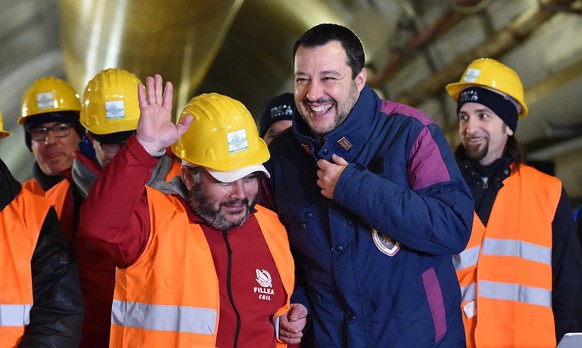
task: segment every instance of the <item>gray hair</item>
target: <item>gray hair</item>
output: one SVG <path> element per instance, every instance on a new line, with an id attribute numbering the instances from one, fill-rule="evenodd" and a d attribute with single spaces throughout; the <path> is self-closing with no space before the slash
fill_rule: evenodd
<path id="1" fill-rule="evenodd" d="M 205 168 L 201 166 L 194 165 L 191 163 L 184 160 L 182 162 L 182 167 L 187 167 L 187 168 L 192 175 L 194 179 L 194 184 L 198 184 L 200 183 L 200 179 L 202 172 Z"/>

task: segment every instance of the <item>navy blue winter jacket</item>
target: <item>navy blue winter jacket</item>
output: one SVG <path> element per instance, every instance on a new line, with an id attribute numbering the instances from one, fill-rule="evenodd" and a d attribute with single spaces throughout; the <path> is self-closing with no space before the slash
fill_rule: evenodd
<path id="1" fill-rule="evenodd" d="M 468 242 L 472 225 L 473 205 L 471 194 L 461 175 L 450 147 L 438 126 L 428 117 L 412 107 L 382 100 L 367 85 L 344 123 L 322 139 L 315 139 L 298 113 L 294 115 L 292 131 L 285 132 L 270 144 L 271 159 L 267 164 L 277 211 L 288 232 L 297 267 L 297 286 L 291 302 L 301 302 L 309 309 L 311 318 L 301 347 L 463 347 L 465 343 L 460 307 L 460 291 L 451 256 L 462 251 Z M 350 163 L 337 182 L 333 200 L 325 198 L 317 185 L 317 160 L 321 158 L 331 161 L 332 154 L 337 154 Z"/>

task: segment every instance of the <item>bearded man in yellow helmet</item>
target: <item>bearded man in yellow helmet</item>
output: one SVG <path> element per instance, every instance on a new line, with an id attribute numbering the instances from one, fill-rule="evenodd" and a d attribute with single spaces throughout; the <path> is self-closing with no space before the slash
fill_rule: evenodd
<path id="1" fill-rule="evenodd" d="M 274 213 L 256 204 L 259 172 L 269 175 L 263 165 L 270 155 L 265 143 L 258 135 L 256 124 L 248 111 L 240 102 L 219 94 L 203 94 L 194 98 L 186 105 L 177 124 L 171 122 L 172 84 L 167 82 L 164 90 L 161 76 L 147 77 L 145 91 L 140 84 L 139 97 L 141 113 L 136 135 L 131 137 L 99 176 L 81 210 L 80 231 L 95 249 L 111 257 L 118 267 L 112 313 L 110 347 L 276 347 L 283 344 L 277 342 L 278 317 L 287 312 L 294 281 L 294 266 L 285 230 Z M 156 189 L 145 186 L 159 157 L 171 143 L 173 152 L 183 161 L 180 176 Z"/>
<path id="2" fill-rule="evenodd" d="M 456 103 L 461 143 L 455 152 L 463 175 L 473 194 L 475 205 L 475 214 L 471 238 L 465 251 L 453 257 L 462 292 L 462 309 L 468 347 L 555 347 L 557 342 L 565 333 L 581 331 L 582 305 L 582 252 L 574 231 L 572 212 L 568 198 L 560 180 L 539 171 L 525 164 L 525 153 L 515 137 L 518 119 L 527 115 L 528 109 L 524 99 L 524 90 L 518 75 L 507 66 L 493 59 L 483 58 L 474 61 L 467 67 L 459 82 L 448 84 L 446 90 Z"/>

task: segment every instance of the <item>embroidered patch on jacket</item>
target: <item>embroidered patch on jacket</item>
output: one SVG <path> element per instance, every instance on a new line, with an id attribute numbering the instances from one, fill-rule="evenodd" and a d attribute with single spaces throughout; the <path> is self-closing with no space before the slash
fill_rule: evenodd
<path id="1" fill-rule="evenodd" d="M 337 142 L 344 150 L 348 150 L 352 148 L 353 146 L 346 137 L 342 137 L 342 138 L 337 141 Z"/>
<path id="2" fill-rule="evenodd" d="M 394 240 L 385 234 L 381 233 L 374 229 L 373 228 L 371 233 L 374 244 L 377 248 L 384 254 L 391 257 L 395 255 L 400 249 L 400 243 Z"/>
<path id="3" fill-rule="evenodd" d="M 310 145 L 305 144 L 301 144 L 301 145 L 308 154 L 310 155 L 312 154 L 311 149 L 309 146 Z"/>

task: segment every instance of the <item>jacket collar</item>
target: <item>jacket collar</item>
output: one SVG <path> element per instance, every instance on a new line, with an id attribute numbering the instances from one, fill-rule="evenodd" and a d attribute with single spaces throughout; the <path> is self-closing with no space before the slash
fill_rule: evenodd
<path id="1" fill-rule="evenodd" d="M 466 157 L 464 150 L 461 149 L 456 153 L 459 166 L 464 178 L 468 182 L 472 182 L 474 181 L 481 182 L 483 177 L 488 177 L 493 183 L 493 180 L 501 182 L 507 178 L 512 173 L 512 161 L 511 156 L 505 155 L 498 159 L 489 166 L 481 166 L 476 162 Z"/>
<path id="2" fill-rule="evenodd" d="M 338 127 L 329 133 L 322 139 L 315 138 L 309 129 L 306 123 L 297 112 L 294 114 L 293 127 L 293 131 L 296 138 L 306 152 L 310 154 L 317 160 L 321 158 L 330 161 L 332 154 L 339 155 L 349 162 L 353 162 L 357 155 L 365 144 L 369 137 L 375 123 L 379 121 L 376 117 L 381 105 L 381 101 L 374 91 L 366 85 L 362 90 L 356 103 L 345 121 Z"/>

